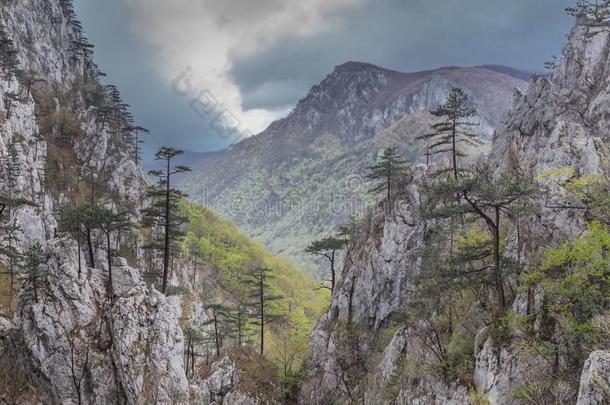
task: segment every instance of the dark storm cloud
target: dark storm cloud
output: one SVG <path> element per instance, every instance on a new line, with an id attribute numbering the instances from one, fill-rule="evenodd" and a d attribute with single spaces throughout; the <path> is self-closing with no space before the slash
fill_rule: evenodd
<path id="1" fill-rule="evenodd" d="M 217 136 L 211 129 L 208 122 L 194 112 L 190 105 L 190 100 L 178 97 L 171 89 L 171 83 L 166 79 L 161 77 L 153 65 L 156 59 L 155 50 L 138 40 L 130 28 L 130 9 L 123 0 L 107 0 L 103 1 L 83 0 L 76 0 L 75 4 L 78 15 L 85 29 L 86 34 L 95 47 L 95 59 L 100 67 L 108 76 L 105 81 L 116 85 L 135 116 L 139 124 L 150 129 L 151 133 L 144 146 L 143 158 L 147 164 L 151 164 L 154 152 L 161 146 L 169 144 L 190 150 L 215 150 L 227 146 L 227 141 Z"/>
<path id="2" fill-rule="evenodd" d="M 562 10 L 571 2 L 564 0 L 364 0 L 362 5 L 344 10 L 342 21 L 330 30 L 323 30 L 318 34 L 302 36 L 288 36 L 246 57 L 232 56 L 230 76 L 240 89 L 244 109 L 260 108 L 270 110 L 281 110 L 292 105 L 337 65 L 352 60 L 365 61 L 396 70 L 409 71 L 452 65 L 502 64 L 530 70 L 541 70 L 543 62 L 559 51 L 571 22 Z M 211 150 L 225 147 L 227 142 L 213 133 L 208 124 L 189 107 L 189 100 L 178 97 L 170 90 L 171 80 L 160 76 L 158 50 L 143 41 L 141 36 L 135 35 L 131 26 L 134 10 L 130 9 L 130 0 L 75 0 L 77 11 L 89 38 L 96 45 L 96 61 L 108 75 L 108 81 L 117 85 L 141 124 L 153 130 L 146 151 L 148 158 L 158 146 L 168 143 L 191 150 Z M 231 29 L 233 24 L 243 24 L 244 18 L 264 18 L 264 11 L 275 5 L 286 7 L 284 2 L 269 0 L 251 10 L 243 9 L 243 0 L 232 0 L 219 5 L 217 29 Z M 178 30 L 182 22 L 174 21 Z"/>
<path id="3" fill-rule="evenodd" d="M 380 0 L 372 1 L 352 11 L 341 28 L 310 38 L 289 38 L 262 52 L 246 58 L 233 57 L 231 76 L 242 92 L 244 108 L 281 108 L 294 103 L 313 84 L 321 80 L 334 66 L 350 60 L 363 61 L 402 71 L 420 70 L 452 65 L 501 64 L 538 72 L 543 68 L 543 63 L 559 51 L 572 20 L 564 12 L 564 8 L 570 4 L 568 0 Z M 272 89 L 268 93 L 262 89 Z"/>

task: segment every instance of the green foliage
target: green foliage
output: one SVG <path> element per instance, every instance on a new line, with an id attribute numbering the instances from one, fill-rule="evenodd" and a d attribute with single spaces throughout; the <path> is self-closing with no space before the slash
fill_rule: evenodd
<path id="1" fill-rule="evenodd" d="M 470 405 L 491 405 L 491 403 L 486 393 L 484 392 L 480 392 L 473 388 L 469 390 L 468 394 Z"/>
<path id="2" fill-rule="evenodd" d="M 504 291 L 507 273 L 510 269 L 502 254 L 502 236 L 510 222 L 505 224 L 506 220 L 511 221 L 522 216 L 535 212 L 534 206 L 529 201 L 538 194 L 538 187 L 532 182 L 511 172 L 495 178 L 492 168 L 485 162 L 473 167 L 467 174 L 457 175 L 438 179 L 422 186 L 429 198 L 422 214 L 423 218 L 440 219 L 451 219 L 451 238 L 453 238 L 455 221 L 476 220 L 483 224 L 491 240 L 489 247 L 485 241 L 475 241 L 464 249 L 459 249 L 456 255 L 450 247 L 447 270 L 457 279 L 465 277 L 470 278 L 476 273 L 484 276 L 488 273 L 492 276 L 486 280 L 489 287 L 494 289 L 497 302 L 497 315 L 501 317 L 507 309 L 506 295 Z M 485 259 L 492 256 L 492 263 L 488 264 Z"/>
<path id="3" fill-rule="evenodd" d="M 171 147 L 161 147 L 155 155 L 155 159 L 162 162 L 162 169 L 149 171 L 149 175 L 157 178 L 157 184 L 149 187 L 147 195 L 151 201 L 148 207 L 142 210 L 142 225 L 151 229 L 151 239 L 146 248 L 163 251 L 162 293 L 166 293 L 170 262 L 170 256 L 175 245 L 185 237 L 182 227 L 188 219 L 180 211 L 178 203 L 187 196 L 172 186 L 172 176 L 191 170 L 185 166 L 172 166 L 172 160 L 184 152 Z"/>
<path id="4" fill-rule="evenodd" d="M 369 192 L 375 194 L 384 193 L 386 197 L 387 212 L 391 212 L 393 199 L 397 193 L 400 185 L 410 173 L 408 163 L 400 157 L 397 147 L 390 147 L 385 149 L 378 163 L 368 168 L 369 172 L 367 178 L 377 183 Z"/>
<path id="5" fill-rule="evenodd" d="M 593 174 L 571 179 L 565 183 L 565 187 L 568 193 L 568 199 L 583 204 L 586 209 L 588 219 L 600 221 L 610 226 L 610 179 L 607 175 L 597 174 Z"/>
<path id="6" fill-rule="evenodd" d="M 204 298 L 208 304 L 213 303 L 221 296 L 223 304 L 230 307 L 228 323 L 228 337 L 236 338 L 235 325 L 230 318 L 235 316 L 237 307 L 248 303 L 248 290 L 244 284 L 247 269 L 259 265 L 272 269 L 273 277 L 268 279 L 269 295 L 281 295 L 285 298 L 273 302 L 272 312 L 286 315 L 284 321 L 272 325 L 265 333 L 267 353 L 271 360 L 277 362 L 282 352 L 292 352 L 294 346 L 305 345 L 313 324 L 326 306 L 328 295 L 324 290 L 316 290 L 316 283 L 314 279 L 305 275 L 279 257 L 271 254 L 264 247 L 245 236 L 233 225 L 222 220 L 210 210 L 200 205 L 181 201 L 180 205 L 181 213 L 187 218 L 186 227 L 186 236 L 182 244 L 183 251 L 190 255 L 196 253 L 200 261 L 198 278 L 205 293 Z M 245 338 L 257 332 L 250 323 L 243 332 Z M 291 339 L 299 338 L 288 343 L 288 348 L 284 348 L 285 335 L 289 332 Z M 303 359 L 298 356 L 294 369 L 298 368 Z M 292 325 L 290 331 L 286 329 L 288 325 Z"/>
<path id="7" fill-rule="evenodd" d="M 460 145 L 467 144 L 476 147 L 482 144 L 480 138 L 468 129 L 477 124 L 468 121 L 467 119 L 475 115 L 476 111 L 470 104 L 467 94 L 461 88 L 453 88 L 450 92 L 445 103 L 430 113 L 434 116 L 444 118 L 443 121 L 431 125 L 432 133 L 422 135 L 417 138 L 427 142 L 427 162 L 430 163 L 430 156 L 442 153 L 450 153 L 452 160 L 452 164 L 451 168 L 456 180 L 462 170 L 458 166 L 458 158 L 466 155 L 464 148 Z"/>
<path id="8" fill-rule="evenodd" d="M 188 288 L 181 286 L 168 286 L 166 295 L 170 296 L 181 295 L 186 295 L 190 294 L 190 290 Z"/>
<path id="9" fill-rule="evenodd" d="M 57 144 L 63 147 L 73 147 L 78 139 L 84 137 L 84 132 L 81 126 L 81 122 L 72 111 L 65 107 L 61 107 L 54 113 L 52 126 L 57 129 Z"/>
<path id="10" fill-rule="evenodd" d="M 336 275 L 335 266 L 337 258 L 337 251 L 344 249 L 348 245 L 348 240 L 345 236 L 341 237 L 330 235 L 321 239 L 313 241 L 306 247 L 305 252 L 311 254 L 320 256 L 326 259 L 330 264 L 330 270 L 331 276 L 329 288 L 323 281 L 321 287 L 330 289 L 331 293 L 334 291 L 336 280 Z"/>
<path id="11" fill-rule="evenodd" d="M 45 259 L 42 248 L 39 242 L 37 242 L 27 250 L 24 255 L 24 267 L 26 271 L 26 281 L 31 284 L 32 288 L 34 294 L 35 302 L 38 302 L 38 279 L 41 278 L 40 269 L 41 265 L 45 263 Z"/>
<path id="12" fill-rule="evenodd" d="M 575 367 L 580 367 L 589 352 L 599 346 L 600 340 L 605 340 L 603 329 L 594 327 L 594 319 L 600 325 L 599 321 L 610 308 L 610 238 L 607 226 L 597 222 L 591 222 L 587 231 L 572 241 L 567 241 L 556 247 L 547 249 L 541 266 L 534 271 L 523 276 L 524 285 L 531 287 L 540 287 L 544 297 L 546 328 L 541 338 L 555 343 L 557 350 L 565 349 L 565 355 L 571 359 Z"/>
<path id="13" fill-rule="evenodd" d="M 577 17 L 582 17 L 588 20 L 590 24 L 602 26 L 606 26 L 610 21 L 610 0 L 577 0 L 575 6 L 566 8 L 566 12 L 570 15 Z"/>

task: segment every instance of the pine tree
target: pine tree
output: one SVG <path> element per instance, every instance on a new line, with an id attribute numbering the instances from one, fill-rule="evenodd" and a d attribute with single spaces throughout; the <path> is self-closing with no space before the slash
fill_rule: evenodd
<path id="1" fill-rule="evenodd" d="M 584 18 L 587 25 L 594 26 L 607 26 L 610 21 L 610 0 L 577 0 L 575 6 L 566 8 L 566 12 L 570 15 L 580 18 Z"/>
<path id="2" fill-rule="evenodd" d="M 100 207 L 95 204 L 80 204 L 76 205 L 71 205 L 64 208 L 61 213 L 59 221 L 59 231 L 70 233 L 76 239 L 80 250 L 80 237 L 84 236 L 89 256 L 90 266 L 95 268 L 95 254 L 93 236 L 94 231 L 100 227 L 101 212 Z M 79 278 L 81 274 L 81 270 L 79 266 Z"/>
<path id="3" fill-rule="evenodd" d="M 27 100 L 31 94 L 32 86 L 34 86 L 38 83 L 45 81 L 40 79 L 34 71 L 30 70 L 26 70 L 21 72 L 17 75 L 22 85 L 25 89 L 25 93 L 24 98 Z"/>
<path id="4" fill-rule="evenodd" d="M 511 218 L 520 213 L 530 213 L 534 207 L 528 201 L 538 193 L 537 187 L 530 181 L 510 174 L 505 174 L 498 178 L 494 178 L 492 169 L 485 163 L 474 166 L 472 173 L 466 176 L 461 176 L 456 180 L 452 178 L 431 183 L 426 186 L 426 194 L 430 196 L 429 205 L 425 210 L 424 215 L 431 218 L 453 218 L 468 215 L 481 220 L 487 229 L 492 242 L 491 252 L 493 261 L 491 278 L 498 303 L 497 315 L 502 316 L 507 309 L 506 296 L 504 289 L 505 279 L 502 266 L 501 239 L 504 218 Z M 462 262 L 478 254 L 471 251 L 461 258 L 452 257 L 452 262 Z M 480 272 L 487 271 L 486 267 L 475 271 Z M 456 200 L 455 195 L 459 195 L 463 198 Z"/>
<path id="5" fill-rule="evenodd" d="M 141 161 L 141 150 L 140 146 L 144 143 L 140 136 L 145 135 L 151 134 L 149 130 L 145 128 L 140 126 L 132 127 L 133 135 L 134 133 L 133 140 L 133 148 L 134 152 L 133 152 L 135 164 L 138 165 Z"/>
<path id="6" fill-rule="evenodd" d="M 467 120 L 476 114 L 476 110 L 470 106 L 469 98 L 463 90 L 459 88 L 453 88 L 450 92 L 446 102 L 430 113 L 437 117 L 444 118 L 444 121 L 436 123 L 431 126 L 432 132 L 418 137 L 417 139 L 428 141 L 427 153 L 431 154 L 448 153 L 450 154 L 452 164 L 451 169 L 456 180 L 462 169 L 458 166 L 458 158 L 465 156 L 466 152 L 459 144 L 467 144 L 475 146 L 482 144 L 479 137 L 470 131 L 471 127 L 478 125 Z"/>
<path id="7" fill-rule="evenodd" d="M 127 212 L 113 212 L 111 209 L 102 207 L 95 207 L 99 228 L 105 236 L 106 242 L 106 246 L 108 273 L 108 281 L 107 292 L 109 300 L 112 306 L 114 299 L 114 291 L 112 267 L 113 255 L 114 251 L 111 244 L 113 233 L 118 240 L 121 232 L 132 230 L 133 224 L 131 221 L 130 216 Z"/>
<path id="8" fill-rule="evenodd" d="M 283 299 L 283 296 L 270 293 L 271 287 L 268 281 L 274 277 L 271 273 L 271 269 L 263 267 L 256 267 L 246 273 L 246 277 L 244 282 L 249 292 L 248 296 L 250 300 L 252 323 L 257 326 L 259 331 L 260 353 L 262 356 L 264 353 L 264 339 L 265 327 L 270 324 L 282 320 L 283 316 L 275 312 L 272 307 L 272 304 L 277 301 Z"/>
<path id="9" fill-rule="evenodd" d="M 163 161 L 164 165 L 163 170 L 153 170 L 148 173 L 152 176 L 157 177 L 158 181 L 156 185 L 150 187 L 147 194 L 152 201 L 150 205 L 142 211 L 144 225 L 151 227 L 161 227 L 163 231 L 163 242 L 156 240 L 149 247 L 163 250 L 163 269 L 162 292 L 166 294 L 171 253 L 172 249 L 172 243 L 183 238 L 185 233 L 179 227 L 188 220 L 180 212 L 178 202 L 187 195 L 171 186 L 172 176 L 191 170 L 186 166 L 172 166 L 172 160 L 184 152 L 172 147 L 162 147 L 155 155 L 156 160 Z"/>
<path id="10" fill-rule="evenodd" d="M 220 350 L 223 345 L 223 341 L 225 334 L 225 327 L 224 323 L 228 317 L 229 309 L 227 306 L 217 303 L 213 304 L 205 305 L 205 309 L 211 312 L 211 317 L 203 325 L 213 325 L 213 333 L 212 337 L 214 342 L 217 357 L 220 356 Z"/>
<path id="11" fill-rule="evenodd" d="M 195 361 L 196 359 L 195 346 L 203 341 L 203 335 L 197 330 L 191 327 L 187 327 L 183 332 L 187 343 L 185 350 L 185 371 L 188 378 L 190 372 L 190 378 L 194 378 L 195 374 Z"/>
<path id="12" fill-rule="evenodd" d="M 236 306 L 227 313 L 227 317 L 225 321 L 227 325 L 227 337 L 235 338 L 235 344 L 240 348 L 248 335 L 247 325 L 250 322 L 250 318 L 247 306 L 239 301 Z"/>
<path id="13" fill-rule="evenodd" d="M 26 280 L 31 284 L 34 294 L 35 302 L 38 303 L 38 279 L 41 277 L 40 272 L 40 267 L 45 261 L 41 245 L 37 242 L 25 253 L 24 258 L 24 265 L 26 272 Z"/>
<path id="14" fill-rule="evenodd" d="M 376 194 L 383 192 L 386 194 L 387 207 L 386 212 L 391 214 L 393 202 L 392 200 L 397 187 L 401 180 L 408 176 L 409 172 L 408 163 L 400 157 L 396 147 L 391 147 L 385 149 L 380 161 L 376 164 L 368 168 L 370 172 L 367 178 L 378 183 L 368 192 Z"/>
<path id="15" fill-rule="evenodd" d="M 344 249 L 347 244 L 347 239 L 340 237 L 336 237 L 331 235 L 312 242 L 305 250 L 306 253 L 312 254 L 324 257 L 329 262 L 331 278 L 330 283 L 330 287 L 321 282 L 321 286 L 330 290 L 332 295 L 336 282 L 336 272 L 335 268 L 337 251 Z"/>
<path id="16" fill-rule="evenodd" d="M 7 155 L 2 157 L 2 167 L 6 181 L 6 189 L 2 191 L 4 195 L 0 201 L 2 204 L 2 214 L 6 208 L 6 216 L 0 225 L 0 232 L 5 238 L 5 243 L 0 247 L 0 251 L 8 260 L 8 271 L 10 279 L 9 293 L 12 304 L 15 268 L 20 263 L 22 256 L 16 246 L 17 240 L 17 234 L 20 229 L 17 219 L 14 215 L 14 209 L 24 204 L 18 194 L 18 180 L 22 172 L 21 163 L 19 158 L 20 150 L 20 145 L 15 135 L 10 137 L 7 146 Z"/>

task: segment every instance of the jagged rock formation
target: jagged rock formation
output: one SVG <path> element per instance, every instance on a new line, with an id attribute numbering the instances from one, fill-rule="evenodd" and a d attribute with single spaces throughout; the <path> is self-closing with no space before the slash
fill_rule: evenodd
<path id="1" fill-rule="evenodd" d="M 589 357 L 584 366 L 581 379 L 577 405 L 600 405 L 610 402 L 610 353 L 606 351 L 594 351 Z"/>
<path id="2" fill-rule="evenodd" d="M 287 117 L 273 123 L 262 133 L 238 143 L 227 150 L 205 158 L 195 171 L 182 179 L 181 186 L 195 202 L 201 200 L 221 215 L 235 223 L 249 235 L 283 256 L 312 270 L 312 258 L 303 253 L 305 246 L 311 241 L 332 230 L 353 212 L 361 212 L 368 203 L 365 181 L 366 167 L 372 164 L 387 145 L 396 141 L 403 155 L 414 162 L 423 159 L 422 143 L 414 138 L 429 127 L 433 117 L 426 112 L 439 105 L 454 85 L 467 91 L 480 113 L 476 120 L 481 123 L 476 129 L 485 139 L 490 139 L 511 104 L 515 88 L 526 89 L 527 83 L 491 67 L 449 68 L 413 73 L 402 73 L 363 63 L 350 62 L 339 66 L 301 100 Z"/>
<path id="3" fill-rule="evenodd" d="M 474 386 L 476 394 L 458 381 L 448 383 L 433 377 L 413 380 L 400 370 L 406 355 L 424 360 L 431 353 L 411 333 L 410 328 L 388 329 L 390 319 L 399 315 L 409 301 L 409 282 L 419 271 L 416 247 L 424 243 L 426 222 L 421 220 L 417 207 L 420 197 L 413 185 L 390 217 L 380 215 L 368 219 L 357 237 L 358 243 L 349 251 L 341 282 L 333 296 L 331 306 L 314 330 L 309 361 L 300 399 L 302 403 L 330 403 L 354 401 L 368 403 L 431 403 L 446 404 L 469 403 L 472 395 L 481 395 L 495 405 L 523 403 L 515 395 L 519 387 L 552 373 L 550 365 L 540 357 L 516 344 L 497 346 L 485 327 L 478 333 L 475 344 Z M 527 92 L 517 92 L 513 108 L 495 136 L 488 159 L 499 173 L 516 167 L 525 175 L 537 178 L 561 198 L 561 190 L 554 186 L 557 179 L 547 180 L 542 175 L 550 168 L 572 167 L 576 176 L 603 172 L 610 140 L 610 78 L 610 34 L 607 27 L 592 27 L 580 19 L 570 34 L 563 52 L 564 57 L 549 77 L 534 77 Z M 552 242 L 573 237 L 586 229 L 582 210 L 559 209 L 546 199 L 539 202 L 541 212 L 537 219 L 526 225 L 518 241 L 516 234 L 509 237 L 506 255 L 520 258 L 524 270 L 538 265 L 541 251 Z M 578 398 L 579 404 L 608 402 L 608 351 L 593 352 L 583 369 Z M 519 294 L 514 298 L 513 312 L 524 315 L 527 308 L 539 312 L 541 297 L 534 292 L 529 296 Z M 575 402 L 579 381 L 571 381 L 561 392 L 565 401 Z M 380 355 L 374 348 L 381 340 L 384 345 Z"/>
<path id="4" fill-rule="evenodd" d="M 117 302 L 110 308 L 107 297 L 107 269 L 104 264 L 88 269 L 84 255 L 79 259 L 75 240 L 58 234 L 55 212 L 67 199 L 65 191 L 56 189 L 44 177 L 50 147 L 40 126 L 39 105 L 27 87 L 11 74 L 0 76 L 1 113 L 0 154 L 5 157 L 10 140 L 19 139 L 16 159 L 21 169 L 12 195 L 32 201 L 36 206 L 16 209 L 14 215 L 20 230 L 17 236 L 17 247 L 22 253 L 36 242 L 42 243 L 45 260 L 35 287 L 28 278 L 23 279 L 12 322 L 3 321 L 2 357 L 11 363 L 14 372 L 25 380 L 17 382 L 28 386 L 21 392 L 2 392 L 4 400 L 22 403 L 79 403 L 98 404 L 121 403 L 189 403 L 189 386 L 183 367 L 183 334 L 178 322 L 180 315 L 179 300 L 165 297 L 147 287 L 140 277 L 140 270 L 128 266 L 125 260 L 117 260 L 114 285 Z M 131 207 L 140 207 L 145 197 L 146 180 L 142 170 L 136 166 L 128 152 L 117 143 L 116 128 L 110 123 L 101 129 L 94 106 L 89 108 L 78 85 L 85 75 L 91 75 L 92 61 L 75 43 L 83 36 L 66 1 L 19 0 L 4 2 L 0 14 L 0 24 L 16 46 L 21 70 L 35 72 L 42 89 L 52 89 L 67 96 L 71 112 L 78 121 L 82 133 L 71 150 L 75 162 L 87 162 L 81 167 L 70 167 L 70 161 L 60 162 L 60 169 L 112 173 L 108 178 L 98 180 L 103 188 Z M 60 111 L 59 101 L 51 99 L 52 111 Z M 19 94 L 7 105 L 6 93 Z M 133 246 L 133 254 L 138 257 L 137 246 Z M 79 274 L 79 263 L 84 266 Z M 106 263 L 101 257 L 97 263 Z M 6 177 L 3 172 L 3 189 Z"/>

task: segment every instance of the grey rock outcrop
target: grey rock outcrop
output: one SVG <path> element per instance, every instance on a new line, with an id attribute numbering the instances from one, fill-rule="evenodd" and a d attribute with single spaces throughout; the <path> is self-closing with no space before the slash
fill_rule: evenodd
<path id="1" fill-rule="evenodd" d="M 15 372 L 22 376 L 32 393 L 26 397 L 6 398 L 21 403 L 77 404 L 150 403 L 185 404 L 189 402 L 189 386 L 183 366 L 183 335 L 179 322 L 181 306 L 179 297 L 167 297 L 147 287 L 141 278 L 139 269 L 129 266 L 125 259 L 117 258 L 114 265 L 114 304 L 109 303 L 107 291 L 108 269 L 103 258 L 94 269 L 88 267 L 84 252 L 76 250 L 76 241 L 68 236 L 58 236 L 56 210 L 68 200 L 64 192 L 51 192 L 45 181 L 45 161 L 49 155 L 48 146 L 41 131 L 35 99 L 14 76 L 2 74 L 0 78 L 0 130 L 0 155 L 6 156 L 9 142 L 17 140 L 17 159 L 20 169 L 11 196 L 27 199 L 36 205 L 16 209 L 13 213 L 19 231 L 16 236 L 16 248 L 23 253 L 37 241 L 42 245 L 45 258 L 35 285 L 30 278 L 23 276 L 13 321 L 2 319 L 1 332 L 3 356 L 14 359 Z M 88 107 L 78 85 L 84 74 L 90 74 L 91 62 L 74 48 L 74 40 L 82 35 L 66 1 L 18 0 L 3 3 L 0 13 L 0 23 L 14 43 L 22 70 L 34 71 L 42 88 L 68 95 L 70 111 L 78 121 L 83 135 L 71 146 L 76 162 L 86 162 L 86 167 L 67 167 L 88 175 L 88 170 L 112 173 L 107 179 L 96 179 L 101 185 L 124 203 L 138 208 L 144 203 L 147 183 L 142 169 L 135 164 L 127 150 L 117 147 L 117 133 L 110 123 L 100 129 L 95 109 Z M 7 92 L 20 95 L 10 105 L 10 117 L 4 96 Z M 59 99 L 49 99 L 50 114 L 54 113 L 52 105 L 59 111 Z M 135 259 L 139 261 L 137 246 L 132 246 Z M 7 186 L 4 174 L 0 185 L 4 190 Z"/>
<path id="2" fill-rule="evenodd" d="M 600 405 L 610 403 L 610 353 L 606 351 L 596 351 L 591 353 L 584 366 L 581 378 L 577 405 Z"/>
<path id="3" fill-rule="evenodd" d="M 195 403 L 200 403 L 204 405 L 231 404 L 229 405 L 255 405 L 260 403 L 257 399 L 253 398 L 245 393 L 239 391 L 238 386 L 240 377 L 239 375 L 240 371 L 237 366 L 235 361 L 228 356 L 224 356 L 212 364 L 210 370 L 209 375 L 204 379 L 197 379 L 191 387 L 191 395 Z"/>

